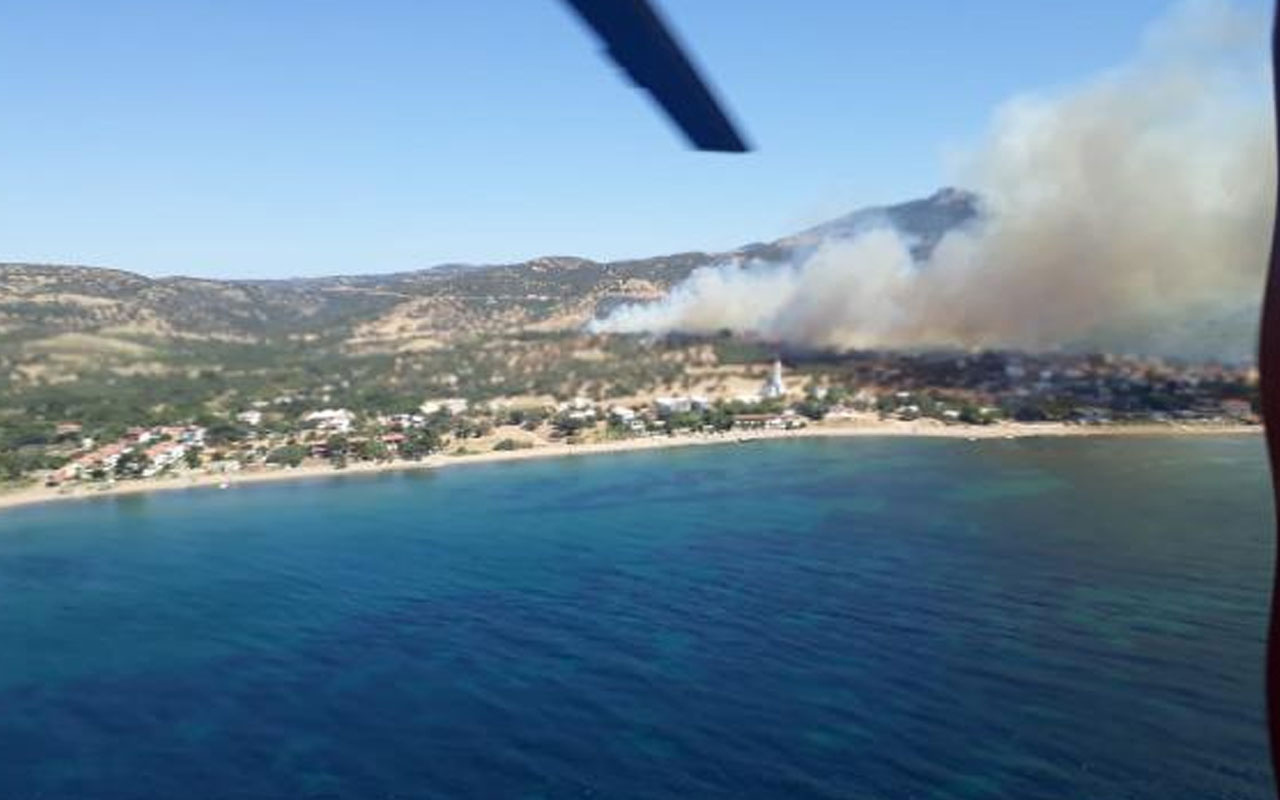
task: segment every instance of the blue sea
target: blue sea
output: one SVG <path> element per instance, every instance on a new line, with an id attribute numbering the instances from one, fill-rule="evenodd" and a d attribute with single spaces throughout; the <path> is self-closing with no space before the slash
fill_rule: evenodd
<path id="1" fill-rule="evenodd" d="M 989 441 L 865 439 L 770 442 L 546 460 L 79 501 L 0 512 L 0 798 L 752 798 L 1269 798 L 1261 697 L 1265 607 L 1273 551 L 1262 439 L 1250 436 Z"/>

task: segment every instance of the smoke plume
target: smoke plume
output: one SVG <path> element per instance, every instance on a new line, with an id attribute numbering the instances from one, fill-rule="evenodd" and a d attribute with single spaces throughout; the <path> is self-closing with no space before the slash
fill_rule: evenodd
<path id="1" fill-rule="evenodd" d="M 1196 355 L 1239 355 L 1249 352 L 1270 234 L 1275 192 L 1274 128 L 1269 107 L 1265 18 L 1224 1 L 1186 3 L 1151 28 L 1132 62 L 1064 92 L 1016 97 L 997 110 L 981 143 L 968 154 L 956 177 L 983 198 L 982 223 L 948 234 L 922 263 L 912 259 L 907 243 L 890 228 L 875 229 L 851 239 L 829 240 L 792 263 L 729 262 L 698 270 L 657 303 L 625 305 L 594 325 L 598 331 L 711 333 L 726 328 L 811 347 L 935 347 L 1089 348 Z"/>

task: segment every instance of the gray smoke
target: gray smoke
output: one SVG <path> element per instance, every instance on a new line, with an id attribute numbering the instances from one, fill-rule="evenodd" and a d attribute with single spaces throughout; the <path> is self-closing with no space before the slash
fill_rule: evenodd
<path id="1" fill-rule="evenodd" d="M 1249 353 L 1269 242 L 1275 192 L 1274 133 L 1268 97 L 1265 18 L 1225 1 L 1185 3 L 1149 30 L 1133 62 L 1064 93 L 1017 97 L 996 111 L 983 143 L 968 156 L 959 181 L 977 190 L 987 208 L 983 225 L 946 235 L 924 263 L 913 262 L 906 243 L 892 229 L 873 230 L 852 239 L 826 242 L 796 263 L 726 263 L 698 270 L 657 303 L 625 305 L 594 325 L 598 331 L 711 333 L 725 328 L 804 345 L 841 348 L 961 346 L 965 347 L 1080 348 L 1232 356 Z"/>

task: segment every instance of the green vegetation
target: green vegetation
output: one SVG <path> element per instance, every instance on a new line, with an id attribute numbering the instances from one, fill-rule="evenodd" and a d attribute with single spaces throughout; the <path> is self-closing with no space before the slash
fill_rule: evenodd
<path id="1" fill-rule="evenodd" d="M 114 475 L 118 478 L 126 478 L 137 477 L 150 466 L 150 459 L 142 452 L 138 450 L 128 450 L 121 454 L 114 465 Z"/>
<path id="2" fill-rule="evenodd" d="M 272 464 L 279 464 L 294 467 L 299 466 L 308 453 L 307 449 L 301 446 L 294 444 L 277 447 L 269 453 L 266 459 L 267 463 Z"/>
<path id="3" fill-rule="evenodd" d="M 529 449 L 533 447 L 531 442 L 509 438 L 504 438 L 498 442 L 493 446 L 493 450 L 498 451 L 512 451 L 524 449 Z"/>
<path id="4" fill-rule="evenodd" d="M 367 461 L 387 461 L 391 456 L 390 450 L 381 440 L 374 438 L 367 438 L 357 442 L 353 450 L 355 456 L 358 460 Z"/>
<path id="5" fill-rule="evenodd" d="M 805 397 L 795 408 L 798 413 L 812 420 L 821 420 L 826 416 L 830 409 L 831 403 L 828 398 L 820 398 L 812 394 Z"/>
<path id="6" fill-rule="evenodd" d="M 21 480 L 25 475 L 35 470 L 48 469 L 57 469 L 67 462 L 66 457 L 44 453 L 39 450 L 26 449 L 24 450 L 0 450 L 0 480 L 12 482 Z"/>
<path id="7" fill-rule="evenodd" d="M 773 359 L 774 353 L 765 343 L 743 339 L 735 336 L 728 330 L 719 333 L 713 340 L 713 346 L 718 362 L 724 364 L 756 364 L 767 363 Z"/>
<path id="8" fill-rule="evenodd" d="M 427 428 L 410 432 L 399 446 L 398 451 L 402 458 L 417 460 L 438 451 L 442 445 L 442 437 L 435 431 Z"/>
<path id="9" fill-rule="evenodd" d="M 594 425 L 594 421 L 567 413 L 563 413 L 555 417 L 552 423 L 553 430 L 556 436 L 569 438 L 577 436 L 580 432 Z"/>
<path id="10" fill-rule="evenodd" d="M 491 435 L 499 425 L 513 425 L 573 442 L 585 439 L 599 418 L 550 411 L 545 401 L 589 397 L 602 415 L 612 402 L 636 403 L 661 395 L 690 394 L 728 395 L 760 377 L 778 345 L 724 332 L 710 336 L 604 336 L 585 333 L 580 323 L 592 313 L 662 290 L 712 258 L 702 254 L 600 265 L 575 259 L 543 259 L 527 264 L 308 281 L 240 282 L 152 279 L 109 270 L 0 265 L 6 296 L 0 304 L 6 334 L 0 341 L 0 481 L 15 482 L 89 452 L 89 448 L 115 442 L 131 427 L 195 425 L 204 429 L 204 449 L 190 448 L 182 455 L 185 468 L 230 458 L 246 463 L 300 464 L 314 453 L 340 467 L 350 460 L 417 459 Z M 837 411 L 878 409 L 884 417 L 987 425 L 996 419 L 1070 421 L 1224 418 L 1223 399 L 1245 400 L 1257 411 L 1257 379 L 1241 366 L 1182 364 L 1096 355 L 947 352 L 858 352 L 806 354 L 787 363 L 788 386 L 806 388 L 794 411 L 813 421 Z M 648 430 L 729 430 L 737 414 L 779 414 L 787 404 L 780 402 L 718 402 L 702 410 L 672 414 Z M 349 436 L 320 437 L 305 417 L 310 411 L 349 408 L 359 417 Z M 465 398 L 468 412 L 384 425 L 378 415 L 416 414 L 425 399 Z M 136 453 L 122 458 L 113 471 L 123 478 L 141 473 L 149 465 Z M 609 420 L 606 436 L 633 436 L 630 426 Z M 495 444 L 497 450 L 524 446 L 511 437 Z M 250 426 L 237 418 L 251 410 L 262 417 Z M 107 479 L 107 469 L 90 466 L 90 477 Z M 1227 417 L 1249 419 L 1237 407 Z"/>

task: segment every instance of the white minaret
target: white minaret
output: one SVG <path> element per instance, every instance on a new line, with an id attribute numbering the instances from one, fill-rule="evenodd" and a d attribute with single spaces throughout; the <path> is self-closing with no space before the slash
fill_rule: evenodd
<path id="1" fill-rule="evenodd" d="M 765 382 L 760 392 L 762 398 L 767 399 L 782 398 L 786 393 L 786 389 L 782 377 L 782 367 L 780 359 L 775 359 L 770 377 Z"/>

